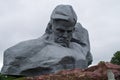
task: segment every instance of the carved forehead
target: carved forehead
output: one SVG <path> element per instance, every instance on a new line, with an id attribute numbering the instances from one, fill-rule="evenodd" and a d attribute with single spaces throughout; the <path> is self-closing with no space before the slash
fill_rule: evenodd
<path id="1" fill-rule="evenodd" d="M 58 28 L 71 29 L 72 29 L 76 26 L 74 24 L 66 20 L 56 19 L 58 20 L 53 20 L 53 24 L 52 22 L 53 27 Z"/>

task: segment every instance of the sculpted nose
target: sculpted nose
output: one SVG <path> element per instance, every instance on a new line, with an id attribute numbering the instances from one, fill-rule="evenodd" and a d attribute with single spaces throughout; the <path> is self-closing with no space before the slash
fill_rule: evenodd
<path id="1" fill-rule="evenodd" d="M 64 38 L 67 38 L 68 34 L 66 30 L 63 35 Z"/>

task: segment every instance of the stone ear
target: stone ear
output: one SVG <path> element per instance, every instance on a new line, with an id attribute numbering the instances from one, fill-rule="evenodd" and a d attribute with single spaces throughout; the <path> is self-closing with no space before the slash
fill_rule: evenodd
<path id="1" fill-rule="evenodd" d="M 52 32 L 52 24 L 50 20 L 48 24 L 45 32 L 48 34 L 51 34 Z"/>
<path id="2" fill-rule="evenodd" d="M 74 26 L 73 31 L 75 31 L 75 27 Z"/>
<path id="3" fill-rule="evenodd" d="M 72 31 L 74 32 L 75 30 L 75 26 Z"/>

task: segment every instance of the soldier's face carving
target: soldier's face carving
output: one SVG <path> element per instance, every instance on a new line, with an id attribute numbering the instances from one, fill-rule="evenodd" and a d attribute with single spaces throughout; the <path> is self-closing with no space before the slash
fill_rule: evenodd
<path id="1" fill-rule="evenodd" d="M 65 47 L 69 47 L 69 44 L 72 37 L 72 35 L 74 28 L 74 24 L 71 23 L 71 22 L 64 20 L 53 20 L 52 24 L 52 28 L 53 32 L 52 34 L 54 37 L 54 42 L 55 42 Z"/>

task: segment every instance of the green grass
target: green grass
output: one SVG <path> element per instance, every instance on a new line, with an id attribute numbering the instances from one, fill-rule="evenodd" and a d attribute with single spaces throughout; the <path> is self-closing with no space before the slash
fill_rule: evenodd
<path id="1" fill-rule="evenodd" d="M 8 76 L 0 74 L 0 80 L 25 80 L 25 78 L 23 77 L 18 77 L 12 76 Z"/>

